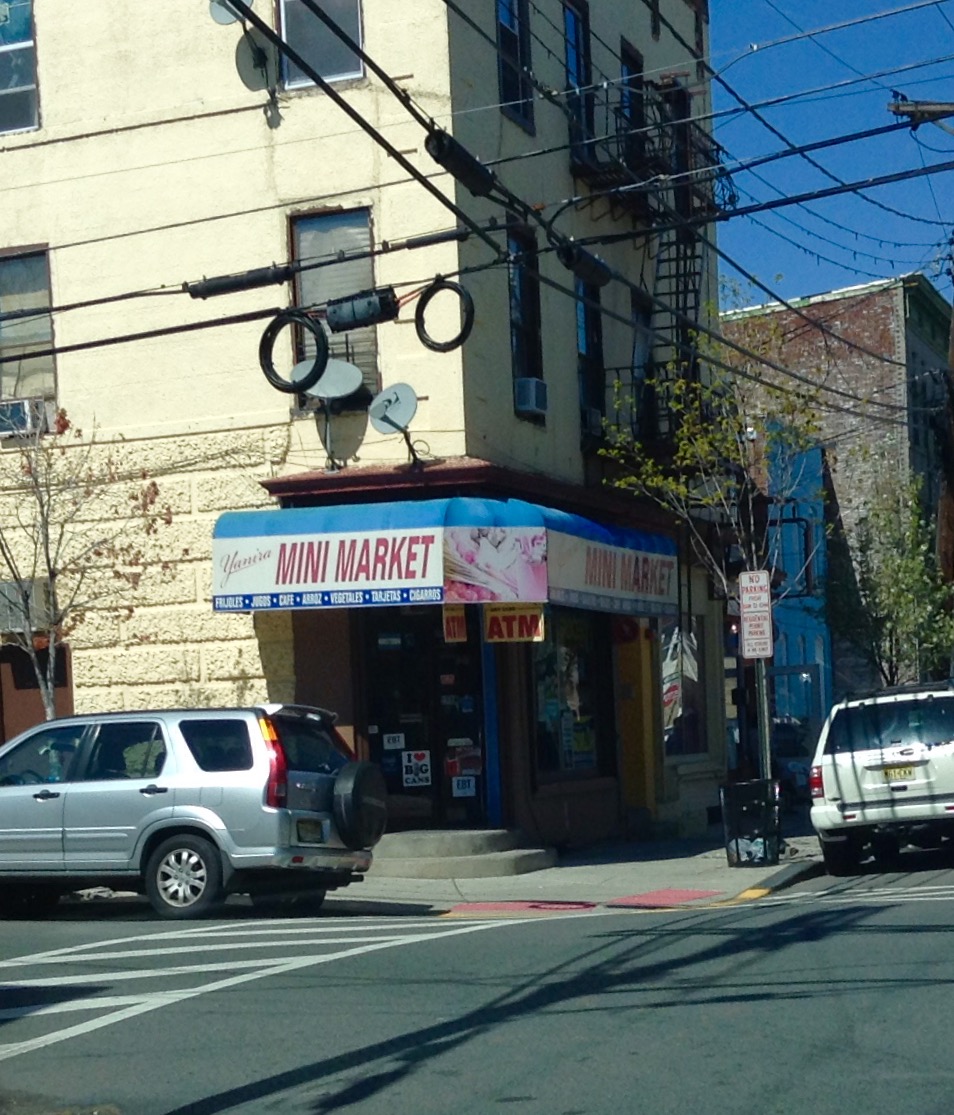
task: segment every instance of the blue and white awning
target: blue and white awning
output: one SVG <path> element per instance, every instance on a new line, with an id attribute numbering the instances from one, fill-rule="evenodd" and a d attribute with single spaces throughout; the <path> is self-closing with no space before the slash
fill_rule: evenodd
<path id="1" fill-rule="evenodd" d="M 557 603 L 623 614 L 672 614 L 677 608 L 676 546 L 667 536 L 601 525 L 586 518 L 523 501 L 457 497 L 444 499 L 225 513 L 216 523 L 213 539 L 213 605 L 216 610 L 227 611 L 509 601 Z"/>

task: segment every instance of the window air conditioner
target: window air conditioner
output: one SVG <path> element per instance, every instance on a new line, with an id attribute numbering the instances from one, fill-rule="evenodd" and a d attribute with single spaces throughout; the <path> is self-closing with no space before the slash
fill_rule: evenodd
<path id="1" fill-rule="evenodd" d="M 547 385 L 544 380 L 534 377 L 522 377 L 514 380 L 514 409 L 517 414 L 525 415 L 544 416 L 547 411 Z"/>
<path id="2" fill-rule="evenodd" d="M 47 426 L 45 401 L 40 398 L 0 400 L 0 439 L 23 437 L 45 432 Z"/>

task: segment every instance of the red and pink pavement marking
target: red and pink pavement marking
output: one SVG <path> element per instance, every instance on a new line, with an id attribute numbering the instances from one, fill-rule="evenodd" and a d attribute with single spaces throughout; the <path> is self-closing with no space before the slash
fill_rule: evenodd
<path id="1" fill-rule="evenodd" d="M 668 888 L 614 899 L 598 903 L 579 901 L 503 901 L 462 903 L 454 906 L 448 912 L 456 915 L 534 913 L 566 913 L 585 912 L 602 906 L 609 907 L 658 909 L 676 907 L 720 896 L 724 892 L 708 890 L 695 890 Z"/>

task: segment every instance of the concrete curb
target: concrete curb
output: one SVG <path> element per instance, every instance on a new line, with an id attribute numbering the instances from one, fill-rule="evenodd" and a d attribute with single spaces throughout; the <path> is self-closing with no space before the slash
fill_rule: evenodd
<path id="1" fill-rule="evenodd" d="M 742 891 L 732 901 L 736 902 L 744 900 L 749 891 L 754 892 L 750 897 L 753 899 L 787 889 L 799 882 L 825 873 L 825 868 L 822 860 L 805 860 L 798 862 L 793 862 L 786 865 L 756 886 Z"/>

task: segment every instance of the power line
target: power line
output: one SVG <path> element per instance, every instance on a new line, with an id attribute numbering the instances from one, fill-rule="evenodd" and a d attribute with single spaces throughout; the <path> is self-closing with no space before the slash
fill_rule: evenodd
<path id="1" fill-rule="evenodd" d="M 737 346 L 733 346 L 731 342 L 714 331 L 710 330 L 676 311 L 660 299 L 652 298 L 658 307 L 664 310 L 682 323 L 706 333 L 713 338 L 736 348 L 741 354 L 758 361 L 766 366 L 771 367 L 782 374 L 801 380 L 814 388 L 819 387 L 817 383 L 799 376 L 790 370 L 768 361 L 756 354 Z M 500 192 L 504 195 L 504 201 L 525 215 L 539 219 L 533 208 L 502 187 L 498 187 Z M 387 141 L 370 125 L 360 115 L 355 109 L 348 113 L 360 123 L 363 129 L 370 135 L 373 140 L 388 149 Z M 295 52 L 276 36 L 276 44 L 298 64 Z M 612 277 L 622 282 L 631 289 L 637 289 L 632 281 L 616 272 L 612 272 Z M 434 191 L 454 212 L 459 214 L 459 210 L 442 195 L 438 191 Z M 463 215 L 464 222 L 471 227 L 471 231 L 475 231 L 484 238 L 482 229 L 473 227 L 473 223 Z M 220 323 L 220 321 L 215 322 L 197 323 L 185 328 L 201 328 Z M 497 262 L 503 262 L 500 257 L 501 254 L 496 243 L 490 241 L 497 255 Z M 560 247 L 565 247 L 571 243 L 560 237 Z M 549 236 L 553 238 L 552 226 L 544 225 Z M 416 178 L 424 184 L 429 185 L 426 179 L 415 173 Z M 240 0 L 236 0 L 240 10 L 248 7 Z M 855 396 L 845 395 L 860 403 L 866 401 Z M 142 336 L 154 335 L 155 334 L 131 335 L 130 339 L 138 339 Z M 624 318 L 619 318 L 626 324 L 631 326 L 633 322 Z M 119 343 L 119 339 L 113 339 L 106 343 Z M 575 298 L 575 292 L 567 292 L 564 287 L 564 293 L 569 293 Z M 89 342 L 85 347 L 91 347 L 95 342 Z M 307 69 L 303 68 L 303 72 L 307 72 Z M 237 320 L 244 320 L 241 316 Z M 64 349 L 60 351 L 69 351 L 69 349 Z M 223 320 L 233 320 L 231 319 L 219 319 Z"/>
<path id="2" fill-rule="evenodd" d="M 853 18 L 812 30 L 802 29 L 784 12 L 779 9 L 771 0 L 766 0 L 769 6 L 798 29 L 798 34 L 785 36 L 763 44 L 755 43 L 751 44 L 748 50 L 739 55 L 719 70 L 717 74 L 722 75 L 732 66 L 745 59 L 775 47 L 792 43 L 808 38 L 814 39 L 821 35 L 928 7 L 939 7 L 944 0 L 921 0 L 901 8 L 887 10 Z"/>
<path id="3" fill-rule="evenodd" d="M 713 79 L 738 103 L 782 142 L 791 147 L 796 146 L 787 137 L 750 104 L 722 77 L 707 63 L 703 63 Z M 857 193 L 860 198 L 882 210 L 895 215 L 925 223 L 936 225 L 936 221 L 903 213 L 866 196 L 859 187 L 855 186 L 851 191 Z M 660 15 L 660 19 L 678 43 L 691 52 L 692 48 L 673 24 L 664 15 Z M 806 161 L 824 174 L 828 178 L 842 186 L 846 186 L 845 182 L 807 154 L 802 156 Z M 642 0 L 643 4 L 648 7 L 652 0 Z M 947 0 L 937 0 L 938 4 Z"/>

